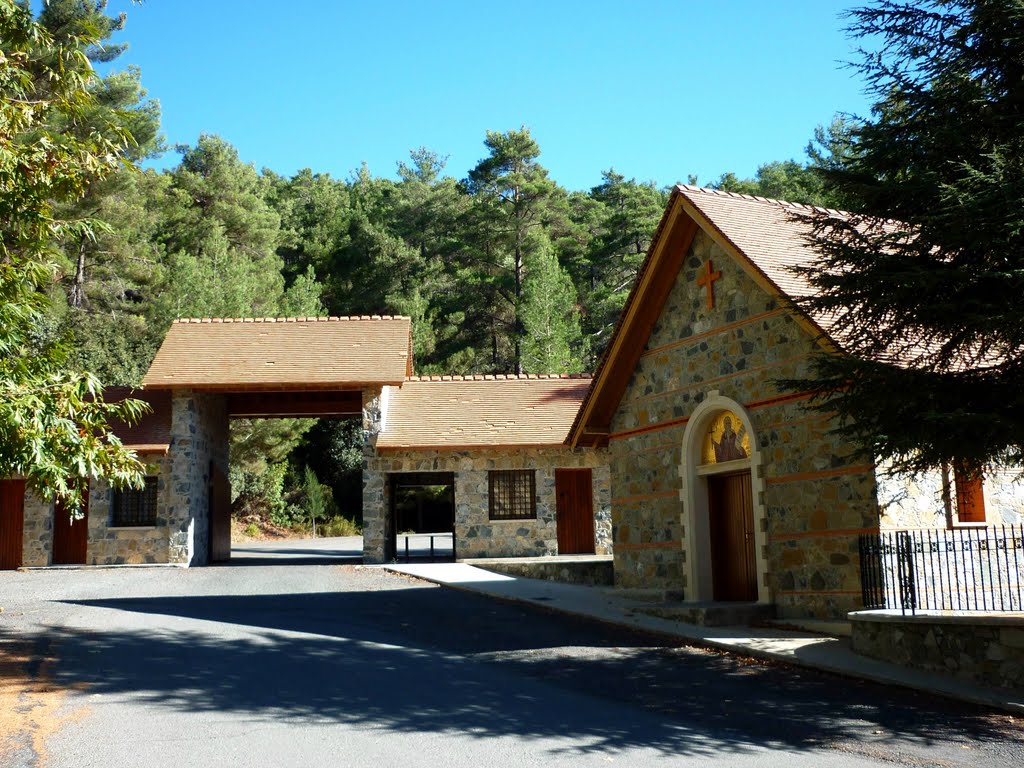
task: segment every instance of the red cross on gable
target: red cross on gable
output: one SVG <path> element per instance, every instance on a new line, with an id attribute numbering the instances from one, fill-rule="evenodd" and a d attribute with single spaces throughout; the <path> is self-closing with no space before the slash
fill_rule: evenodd
<path id="1" fill-rule="evenodd" d="M 696 281 L 697 285 L 702 287 L 706 286 L 707 290 L 707 308 L 710 310 L 714 308 L 714 293 L 713 282 L 721 277 L 721 271 L 714 271 L 710 259 L 703 265 L 705 266 Z"/>

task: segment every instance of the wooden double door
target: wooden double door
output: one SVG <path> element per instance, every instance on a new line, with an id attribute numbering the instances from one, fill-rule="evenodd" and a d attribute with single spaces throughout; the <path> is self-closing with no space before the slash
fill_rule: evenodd
<path id="1" fill-rule="evenodd" d="M 88 540 L 89 495 L 87 487 L 83 494 L 83 503 L 82 514 L 79 519 L 72 519 L 70 512 L 59 502 L 54 505 L 53 536 L 53 546 L 52 561 L 54 565 L 69 564 L 86 564 Z"/>
<path id="2" fill-rule="evenodd" d="M 595 530 L 594 526 L 592 469 L 555 469 L 556 491 L 557 538 L 558 554 L 593 554 L 595 550 Z"/>
<path id="3" fill-rule="evenodd" d="M 714 601 L 736 601 L 753 602 L 757 600 L 757 583 L 755 549 L 751 472 L 747 470 L 742 472 L 708 476 L 708 489 L 713 595 Z"/>
<path id="4" fill-rule="evenodd" d="M 0 570 L 16 569 L 23 566 L 24 506 L 26 485 L 24 480 L 0 480 Z M 82 517 L 73 521 L 68 510 L 58 502 L 54 507 L 52 549 L 52 561 L 53 565 L 86 563 L 88 540 L 88 489 L 83 494 Z"/>
<path id="5" fill-rule="evenodd" d="M 11 570 L 22 566 L 23 549 L 25 481 L 21 480 L 0 480 L 0 570 Z"/>

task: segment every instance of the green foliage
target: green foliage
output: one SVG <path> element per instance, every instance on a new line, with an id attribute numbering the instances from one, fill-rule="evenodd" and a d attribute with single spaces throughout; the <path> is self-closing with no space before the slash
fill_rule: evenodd
<path id="1" fill-rule="evenodd" d="M 313 470 L 307 466 L 304 470 L 302 487 L 306 517 L 311 527 L 314 538 L 317 534 L 317 522 L 326 518 L 334 505 L 330 493 L 329 487 L 321 484 Z"/>
<path id="2" fill-rule="evenodd" d="M 326 521 L 320 528 L 321 535 L 324 537 L 338 537 L 361 536 L 363 532 L 361 526 L 354 520 L 341 516 L 335 516 Z"/>
<path id="3" fill-rule="evenodd" d="M 1024 317 L 1019 308 L 1024 289 L 1024 51 L 1024 3 L 1019 0 L 926 0 L 916 3 L 878 2 L 850 13 L 852 34 L 879 47 L 865 54 L 860 69 L 876 98 L 871 118 L 838 136 L 851 149 L 821 171 L 829 193 L 842 196 L 856 216 L 808 216 L 822 260 L 808 275 L 819 293 L 806 307 L 834 315 L 846 355 L 822 356 L 816 370 L 826 409 L 840 413 L 845 431 L 871 456 L 891 460 L 897 469 L 919 471 L 949 463 L 978 467 L 997 462 L 1024 460 Z"/>
<path id="4" fill-rule="evenodd" d="M 524 372 L 522 345 L 526 333 L 522 314 L 527 254 L 532 237 L 539 231 L 553 226 L 564 214 L 559 205 L 565 194 L 549 179 L 547 170 L 537 162 L 541 150 L 526 127 L 520 130 L 501 133 L 488 131 L 485 145 L 490 152 L 469 173 L 465 188 L 473 197 L 473 204 L 466 215 L 474 239 L 468 243 L 467 255 L 475 269 L 466 284 L 484 298 L 485 334 L 490 337 L 491 347 L 490 371 Z"/>
<path id="5" fill-rule="evenodd" d="M 543 373 L 562 372 L 577 373 L 581 371 L 584 352 L 574 288 L 566 272 L 559 265 L 550 243 L 542 233 L 530 237 L 524 249 L 524 269 L 526 277 L 520 313 L 523 328 L 522 357 L 524 373 Z"/>
<path id="6" fill-rule="evenodd" d="M 653 182 L 641 183 L 610 170 L 602 172 L 602 183 L 591 190 L 589 195 L 574 195 L 569 202 L 574 227 L 557 242 L 564 254 L 563 261 L 572 276 L 579 296 L 583 330 L 591 356 L 587 368 L 593 367 L 611 333 L 645 256 L 668 200 L 667 192 L 657 188 Z"/>
<path id="7" fill-rule="evenodd" d="M 83 50 L 98 39 L 85 27 L 71 44 L 55 39 L 34 22 L 26 9 L 7 0 L 0 1 L 0 222 L 4 236 L 0 241 L 0 476 L 23 475 L 33 490 L 46 499 L 58 499 L 76 515 L 81 505 L 80 478 L 105 477 L 116 486 L 142 485 L 143 466 L 110 432 L 108 419 L 136 420 L 145 406 L 136 400 L 116 405 L 104 403 L 98 379 L 66 368 L 66 349 L 60 344 L 37 336 L 36 327 L 43 323 L 48 304 L 44 288 L 55 277 L 55 242 L 72 235 L 91 237 L 98 225 L 87 220 L 69 221 L 60 217 L 56 206 L 81 198 L 90 180 L 112 174 L 124 153 L 125 138 L 76 131 L 96 102 L 89 89 L 93 77 Z"/>
<path id="8" fill-rule="evenodd" d="M 829 207 L 833 202 L 825 192 L 823 182 L 814 165 L 810 163 L 802 165 L 793 160 L 771 162 L 759 166 L 754 179 L 741 179 L 731 172 L 723 174 L 710 188 L 803 204 Z"/>
<path id="9" fill-rule="evenodd" d="M 301 521 L 301 515 L 295 515 L 296 510 L 289 508 L 285 492 L 285 479 L 288 468 L 285 463 L 266 463 L 257 472 L 232 462 L 229 469 L 229 474 L 232 496 L 232 514 L 237 519 L 245 520 L 255 518 L 265 519 L 281 527 L 290 527 L 296 522 Z"/>
<path id="10" fill-rule="evenodd" d="M 291 460 L 294 466 L 308 468 L 315 473 L 319 480 L 330 489 L 331 498 L 347 516 L 357 518 L 361 517 L 362 489 L 363 436 L 361 423 L 354 419 L 320 419 L 305 434 L 301 442 L 291 453 Z"/>

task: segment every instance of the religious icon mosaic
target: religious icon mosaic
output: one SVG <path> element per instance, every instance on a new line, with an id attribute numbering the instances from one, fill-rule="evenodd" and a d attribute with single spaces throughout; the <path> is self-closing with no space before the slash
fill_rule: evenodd
<path id="1" fill-rule="evenodd" d="M 708 426 L 703 445 L 702 456 L 702 464 L 712 464 L 749 458 L 750 454 L 750 436 L 739 417 L 733 412 L 725 410 L 715 415 Z"/>

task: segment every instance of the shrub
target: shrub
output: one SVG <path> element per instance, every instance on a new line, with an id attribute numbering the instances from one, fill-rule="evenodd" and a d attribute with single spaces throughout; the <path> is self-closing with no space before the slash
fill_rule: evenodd
<path id="1" fill-rule="evenodd" d="M 362 536 L 362 528 L 353 520 L 340 515 L 332 518 L 323 523 L 320 528 L 320 534 L 325 537 L 356 536 Z"/>

